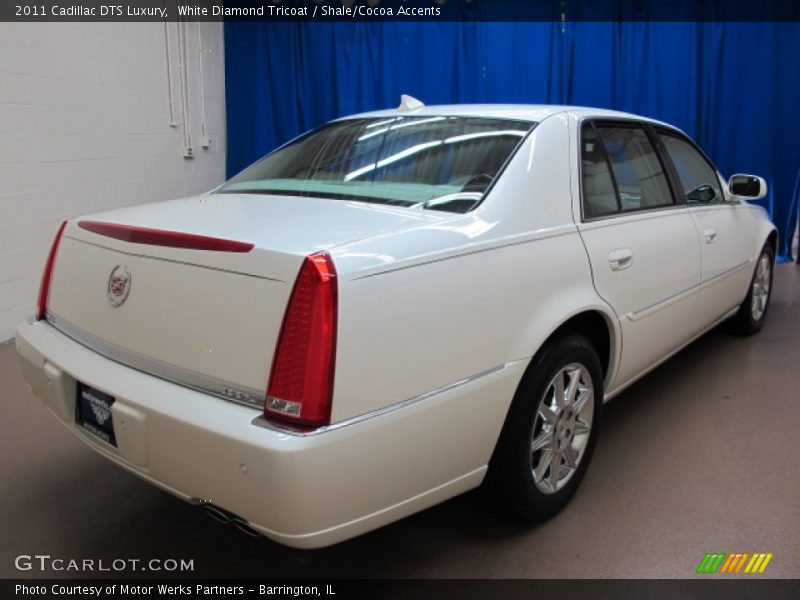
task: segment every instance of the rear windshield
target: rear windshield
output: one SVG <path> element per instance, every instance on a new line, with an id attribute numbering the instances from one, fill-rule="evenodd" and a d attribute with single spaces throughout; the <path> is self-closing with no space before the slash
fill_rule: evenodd
<path id="1" fill-rule="evenodd" d="M 405 117 L 353 119 L 335 122 L 295 140 L 249 167 L 228 181 L 218 192 L 276 194 L 350 200 L 465 213 L 477 205 L 503 166 L 535 123 L 517 120 L 438 116 L 434 117 Z"/>

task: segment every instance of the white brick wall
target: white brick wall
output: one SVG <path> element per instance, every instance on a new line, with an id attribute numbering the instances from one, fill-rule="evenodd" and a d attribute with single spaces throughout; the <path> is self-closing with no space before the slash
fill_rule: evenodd
<path id="1" fill-rule="evenodd" d="M 207 191 L 223 180 L 225 165 L 225 133 L 223 31 L 221 23 L 188 23 L 187 46 L 190 102 L 195 158 L 183 159 L 181 128 L 169 126 L 163 23 L 0 23 L 0 342 L 12 337 L 15 325 L 33 313 L 42 267 L 55 231 L 62 220 L 90 212 Z M 206 119 L 212 146 L 200 148 L 200 111 L 198 73 L 198 25 L 203 36 Z M 175 24 L 170 24 L 176 121 L 181 119 Z"/>

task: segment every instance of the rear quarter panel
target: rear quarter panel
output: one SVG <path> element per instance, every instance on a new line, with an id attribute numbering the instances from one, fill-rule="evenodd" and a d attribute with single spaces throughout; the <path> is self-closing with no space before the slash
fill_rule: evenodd
<path id="1" fill-rule="evenodd" d="M 338 347 L 332 423 L 419 396 L 508 363 L 529 360 L 552 331 L 572 315 L 589 308 L 612 314 L 594 292 L 587 257 L 572 219 L 569 168 L 569 144 L 566 121 L 555 116 L 542 122 L 519 150 L 483 204 L 476 211 L 449 221 L 346 246 L 332 251 L 340 275 Z M 510 397 L 485 399 L 495 407 L 488 427 L 496 437 L 511 401 Z"/>

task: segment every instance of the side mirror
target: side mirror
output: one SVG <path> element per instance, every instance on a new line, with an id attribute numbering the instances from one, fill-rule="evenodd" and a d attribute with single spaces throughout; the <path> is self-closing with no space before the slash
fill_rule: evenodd
<path id="1" fill-rule="evenodd" d="M 728 185 L 729 191 L 731 195 L 754 200 L 760 199 L 765 197 L 767 193 L 767 182 L 762 178 L 757 176 L 741 174 L 736 174 L 731 177 Z"/>

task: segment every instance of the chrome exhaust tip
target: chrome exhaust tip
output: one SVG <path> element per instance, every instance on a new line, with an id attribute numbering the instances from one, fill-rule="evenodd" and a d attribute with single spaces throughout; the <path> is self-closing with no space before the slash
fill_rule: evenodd
<path id="1" fill-rule="evenodd" d="M 232 519 L 230 515 L 227 512 L 220 508 L 209 504 L 204 504 L 203 508 L 207 515 L 213 519 L 218 522 L 226 525 L 231 523 Z"/>
<path id="2" fill-rule="evenodd" d="M 232 513 L 212 504 L 204 503 L 202 506 L 205 513 L 211 518 L 224 525 L 233 525 L 236 529 L 250 537 L 259 538 L 264 536 L 245 520 Z"/>
<path id="3" fill-rule="evenodd" d="M 231 523 L 241 532 L 251 537 L 258 538 L 262 537 L 262 534 L 247 522 L 237 517 L 232 519 Z"/>

